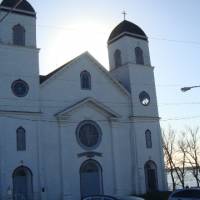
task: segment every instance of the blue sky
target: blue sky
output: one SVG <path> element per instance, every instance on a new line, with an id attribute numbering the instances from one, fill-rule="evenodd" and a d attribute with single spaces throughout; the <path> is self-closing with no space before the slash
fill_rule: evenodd
<path id="1" fill-rule="evenodd" d="M 161 121 L 163 128 L 169 124 L 175 128 L 181 128 L 185 126 L 190 126 L 194 127 L 200 124 L 200 88 L 194 89 L 186 93 L 179 92 L 181 87 L 189 85 L 200 85 L 199 77 L 200 73 L 200 28 L 199 24 L 200 14 L 199 10 L 200 6 L 200 0 L 194 0 L 190 1 L 182 0 L 121 0 L 116 1 L 112 0 L 75 0 L 71 1 L 63 0 L 56 1 L 38 0 L 28 0 L 34 7 L 37 13 L 37 35 L 38 47 L 41 48 L 40 57 L 40 70 L 41 74 L 46 74 L 83 52 L 87 50 L 100 62 L 108 69 L 107 45 L 106 44 L 108 37 L 113 28 L 123 19 L 122 11 L 124 10 L 128 13 L 127 20 L 131 21 L 141 27 L 149 37 L 149 42 L 152 65 L 155 66 L 155 75 L 160 116 L 163 120 L 168 119 L 178 119 L 176 120 Z"/>

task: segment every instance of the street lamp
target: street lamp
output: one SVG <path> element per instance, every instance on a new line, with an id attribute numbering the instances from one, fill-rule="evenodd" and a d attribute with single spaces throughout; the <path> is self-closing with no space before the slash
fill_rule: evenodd
<path id="1" fill-rule="evenodd" d="M 196 86 L 185 87 L 181 88 L 182 93 L 183 92 L 185 92 L 192 89 L 193 88 L 195 88 L 200 87 L 200 85 L 198 85 Z"/>

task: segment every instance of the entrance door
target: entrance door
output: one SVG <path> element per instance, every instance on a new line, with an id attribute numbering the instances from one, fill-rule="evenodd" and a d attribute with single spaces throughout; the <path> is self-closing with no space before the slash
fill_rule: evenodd
<path id="1" fill-rule="evenodd" d="M 158 189 L 157 186 L 157 169 L 156 164 L 152 161 L 148 161 L 145 165 L 145 171 L 146 181 L 147 191 L 149 192 L 156 191 Z"/>
<path id="2" fill-rule="evenodd" d="M 87 160 L 89 161 L 84 162 L 81 167 L 80 170 L 80 177 L 81 195 L 83 197 L 93 195 L 98 195 L 102 194 L 102 170 L 100 166 L 96 161 L 92 160 Z"/>
<path id="3" fill-rule="evenodd" d="M 16 169 L 13 174 L 13 196 L 14 200 L 32 200 L 32 175 L 31 171 L 27 168 L 23 167 L 20 167 Z"/>

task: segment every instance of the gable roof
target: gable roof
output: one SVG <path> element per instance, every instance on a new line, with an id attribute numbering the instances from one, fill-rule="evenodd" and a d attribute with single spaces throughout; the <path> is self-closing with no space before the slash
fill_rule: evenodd
<path id="1" fill-rule="evenodd" d="M 117 113 L 105 105 L 93 98 L 89 97 L 87 98 L 85 98 L 77 102 L 58 112 L 53 116 L 57 117 L 68 116 L 68 115 L 71 111 L 75 110 L 84 105 L 88 103 L 92 104 L 93 105 L 108 115 L 112 118 L 120 118 L 121 116 Z"/>
<path id="2" fill-rule="evenodd" d="M 130 93 L 125 89 L 123 85 L 122 85 L 115 79 L 109 73 L 93 56 L 87 51 L 73 59 L 60 67 L 56 69 L 50 73 L 44 76 L 45 75 L 41 75 L 40 77 L 40 81 L 41 85 L 45 83 L 47 81 L 54 77 L 57 73 L 59 73 L 66 68 L 69 68 L 71 65 L 73 63 L 81 58 L 81 57 L 86 56 L 90 59 L 90 61 L 94 63 L 106 76 L 107 77 L 124 93 L 128 96 L 130 96 Z"/>
<path id="3" fill-rule="evenodd" d="M 40 77 L 40 83 L 42 83 L 49 79 L 51 77 L 66 66 L 71 63 L 76 59 L 79 57 L 77 57 L 68 62 L 56 69 L 49 73 L 50 74 L 44 75 L 40 75 L 39 79 Z"/>

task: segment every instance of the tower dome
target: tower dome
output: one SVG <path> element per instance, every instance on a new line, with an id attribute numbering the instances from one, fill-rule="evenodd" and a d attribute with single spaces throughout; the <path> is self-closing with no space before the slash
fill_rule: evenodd
<path id="1" fill-rule="evenodd" d="M 35 17 L 36 15 L 36 13 L 34 9 L 28 1 L 24 0 L 22 0 L 21 3 L 17 3 L 21 1 L 20 0 L 3 0 L 1 4 L 0 5 L 0 10 L 9 11 L 12 9 L 12 12 L 15 13 L 26 15 L 32 16 Z"/>
<path id="2" fill-rule="evenodd" d="M 148 39 L 144 31 L 138 26 L 133 23 L 126 20 L 122 21 L 119 25 L 117 25 L 111 33 L 108 40 L 108 44 L 110 44 L 115 41 L 124 36 L 124 35 L 140 39 L 148 41 Z"/>

